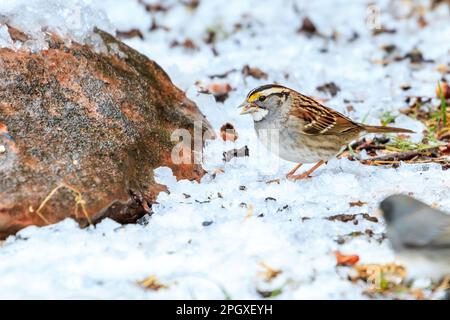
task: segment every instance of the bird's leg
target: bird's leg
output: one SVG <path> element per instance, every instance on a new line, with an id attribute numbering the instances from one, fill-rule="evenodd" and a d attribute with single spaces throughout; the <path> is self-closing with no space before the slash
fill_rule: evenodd
<path id="1" fill-rule="evenodd" d="M 295 173 L 302 165 L 302 163 L 298 163 L 290 172 L 286 174 L 286 178 L 288 178 L 288 179 L 292 177 Z"/>
<path id="2" fill-rule="evenodd" d="M 290 179 L 295 180 L 302 180 L 308 178 L 311 173 L 312 173 L 323 164 L 326 162 L 324 160 L 320 160 L 319 162 L 315 164 L 312 168 L 303 173 L 299 175 L 293 175 L 289 177 Z"/>

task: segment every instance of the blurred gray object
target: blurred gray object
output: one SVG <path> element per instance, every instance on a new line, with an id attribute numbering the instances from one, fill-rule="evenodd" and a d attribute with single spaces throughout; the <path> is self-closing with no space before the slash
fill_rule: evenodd
<path id="1" fill-rule="evenodd" d="M 403 195 L 392 195 L 385 199 L 380 203 L 380 207 L 387 225 L 387 235 L 400 262 L 407 268 L 408 278 L 429 278 L 437 281 L 450 274 L 450 215 L 438 210 L 410 197 Z"/>

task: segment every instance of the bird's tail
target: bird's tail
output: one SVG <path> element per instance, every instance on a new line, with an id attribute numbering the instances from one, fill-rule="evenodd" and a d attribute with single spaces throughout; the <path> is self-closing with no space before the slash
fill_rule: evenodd
<path id="1" fill-rule="evenodd" d="M 381 126 L 377 126 L 363 125 L 363 129 L 368 133 L 416 133 L 413 131 L 408 129 L 392 127 Z"/>

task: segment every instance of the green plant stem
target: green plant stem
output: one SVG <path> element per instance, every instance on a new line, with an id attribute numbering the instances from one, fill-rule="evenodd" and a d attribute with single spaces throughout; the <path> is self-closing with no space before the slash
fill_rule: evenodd
<path id="1" fill-rule="evenodd" d="M 440 82 L 438 82 L 439 95 L 441 100 L 441 117 L 444 126 L 447 126 L 447 105 L 445 97 Z"/>

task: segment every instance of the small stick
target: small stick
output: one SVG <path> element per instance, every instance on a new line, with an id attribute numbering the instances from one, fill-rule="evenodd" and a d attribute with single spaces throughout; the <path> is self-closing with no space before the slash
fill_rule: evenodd
<path id="1" fill-rule="evenodd" d="M 78 217 L 78 206 L 80 206 L 83 213 L 87 220 L 90 225 L 92 222 L 86 208 L 86 202 L 83 198 L 81 193 L 79 190 L 64 183 L 61 184 L 54 188 L 46 197 L 41 203 L 38 208 L 35 212 L 48 226 L 50 223 L 41 212 L 41 211 L 47 203 L 54 195 L 58 190 L 64 187 L 68 189 L 75 194 L 75 200 L 76 204 L 75 209 L 75 217 L 79 218 Z M 29 211 L 34 212 L 31 206 Z"/>
<path id="2" fill-rule="evenodd" d="M 381 161 L 392 161 L 409 160 L 417 156 L 420 156 L 427 155 L 431 152 L 427 151 L 428 152 L 420 151 L 408 151 L 404 152 L 401 152 L 389 154 L 385 155 L 363 160 L 360 162 L 366 163 L 364 162 Z"/>

